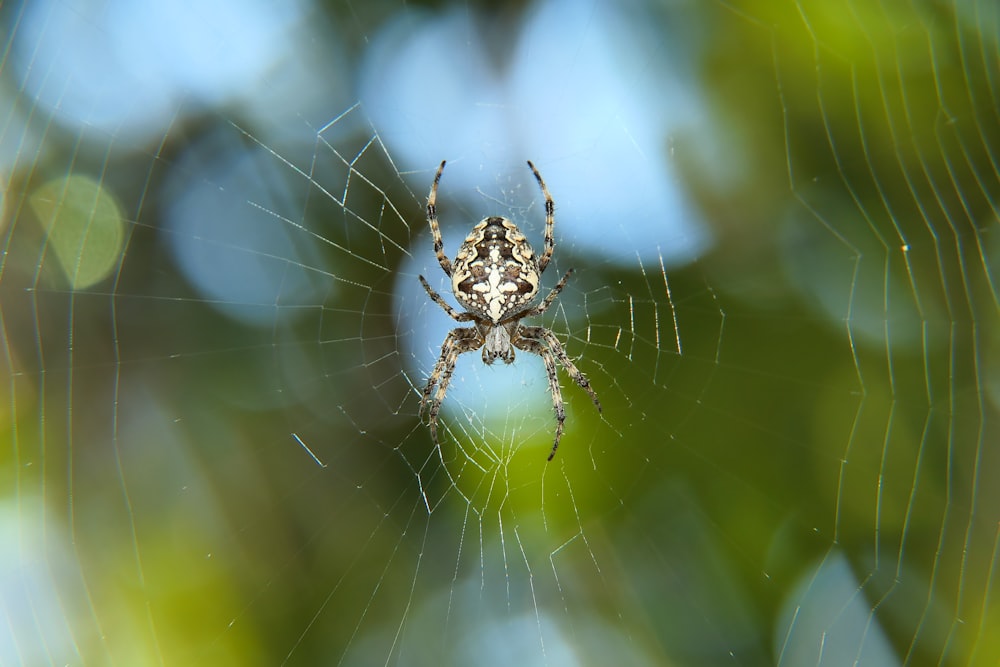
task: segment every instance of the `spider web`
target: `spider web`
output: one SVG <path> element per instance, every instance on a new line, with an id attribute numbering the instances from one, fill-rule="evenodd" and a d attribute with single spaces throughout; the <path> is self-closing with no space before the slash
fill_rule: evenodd
<path id="1" fill-rule="evenodd" d="M 424 9 L 395 2 L 154 6 L 50 1 L 0 4 L 7 36 L 0 60 L 0 248 L 0 351 L 4 366 L 0 501 L 0 664 L 742 664 L 995 664 L 1000 660 L 997 567 L 1000 532 L 997 341 L 1000 168 L 1000 10 L 987 0 L 920 2 L 631 3 L 626 7 L 547 0 L 508 10 L 451 2 Z M 447 158 L 437 204 L 448 255 L 485 215 L 509 216 L 540 249 L 545 211 L 525 159 L 537 164 L 556 202 L 556 250 L 543 292 L 572 266 L 576 272 L 553 306 L 533 323 L 552 328 L 599 395 L 603 413 L 563 374 L 567 430 L 554 461 L 546 462 L 555 426 L 542 360 L 522 353 L 511 367 L 463 354 L 445 400 L 436 447 L 417 415 L 419 396 L 453 321 L 426 297 L 418 273 L 454 304 L 434 255 L 422 209 L 435 167 Z"/>

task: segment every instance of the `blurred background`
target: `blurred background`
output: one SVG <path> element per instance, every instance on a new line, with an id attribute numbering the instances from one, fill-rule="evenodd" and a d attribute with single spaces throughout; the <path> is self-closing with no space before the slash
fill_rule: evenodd
<path id="1" fill-rule="evenodd" d="M 0 665 L 994 665 L 1000 663 L 1000 421 L 1000 238 L 1000 8 L 994 0 L 687 2 L 680 0 L 467 2 L 37 0 L 0 3 L 0 430 Z M 568 417 L 558 456 L 546 463 L 556 425 L 543 364 L 531 354 L 487 368 L 477 352 L 461 357 L 442 409 L 437 445 L 418 416 L 419 396 L 453 322 L 420 288 L 419 274 L 455 303 L 434 254 L 423 208 L 436 167 L 446 158 L 437 204 L 449 257 L 475 223 L 489 214 L 510 217 L 541 249 L 544 205 L 525 159 L 537 165 L 556 201 L 555 256 L 543 286 L 576 269 L 555 305 L 533 323 L 551 327 L 601 397 L 603 413 L 563 374 Z"/>

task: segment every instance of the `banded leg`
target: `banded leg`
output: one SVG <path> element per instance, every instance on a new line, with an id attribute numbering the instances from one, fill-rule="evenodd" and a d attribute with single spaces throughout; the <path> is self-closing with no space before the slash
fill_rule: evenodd
<path id="1" fill-rule="evenodd" d="M 426 408 L 428 412 L 428 421 L 433 441 L 437 443 L 437 417 L 451 379 L 458 356 L 463 353 L 479 349 L 482 344 L 475 328 L 464 328 L 460 327 L 451 330 L 445 339 L 441 353 L 424 389 L 418 413 L 421 416 Z M 437 385 L 437 392 L 433 391 Z M 434 395 L 431 400 L 432 391 Z"/>
<path id="2" fill-rule="evenodd" d="M 438 187 L 446 161 L 442 161 L 436 173 L 428 199 L 426 207 L 427 219 L 431 229 L 435 254 L 442 269 L 446 275 L 451 276 L 452 272 L 452 266 L 450 261 L 443 252 L 443 241 L 439 226 L 436 210 L 436 197 Z"/>
<path id="3" fill-rule="evenodd" d="M 599 411 L 603 410 L 596 393 L 591 386 L 588 379 L 584 373 L 580 371 L 566 353 L 562 345 L 552 331 L 543 327 L 523 327 L 519 333 L 520 337 L 532 340 L 541 340 L 545 346 L 560 362 L 574 382 L 586 391 Z"/>
<path id="4" fill-rule="evenodd" d="M 417 275 L 420 281 L 432 300 L 443 309 L 451 317 L 457 321 L 462 322 L 472 321 L 474 319 L 473 315 L 467 312 L 460 312 L 456 310 L 445 301 L 428 283 L 422 275 Z"/>
<path id="5" fill-rule="evenodd" d="M 552 448 L 547 460 L 551 461 L 555 455 L 564 430 L 565 410 L 558 378 L 558 370 L 553 355 L 541 341 L 531 338 L 521 338 L 516 345 L 521 349 L 536 354 L 542 358 L 545 365 L 548 378 L 549 388 L 557 421 L 556 431 Z"/>
<path id="6" fill-rule="evenodd" d="M 531 317 L 539 315 L 545 312 L 554 301 L 565 286 L 568 280 L 575 270 L 571 267 L 560 281 L 556 285 L 539 305 L 532 308 L 522 313 L 518 314 L 518 319 L 525 317 Z"/>
<path id="7" fill-rule="evenodd" d="M 530 160 L 527 163 L 540 187 L 544 197 L 545 203 L 544 202 L 546 221 L 544 239 L 544 247 L 542 255 L 538 259 L 538 263 L 539 274 L 543 273 L 549 262 L 554 252 L 554 202 L 539 172 Z"/>

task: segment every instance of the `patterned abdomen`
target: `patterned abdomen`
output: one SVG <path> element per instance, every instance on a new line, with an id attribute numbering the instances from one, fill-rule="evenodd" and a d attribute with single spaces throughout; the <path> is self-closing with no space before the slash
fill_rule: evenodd
<path id="1" fill-rule="evenodd" d="M 496 323 L 521 311 L 533 301 L 538 291 L 539 275 L 535 255 L 526 238 L 512 221 L 501 217 L 487 217 L 474 227 L 459 250 L 453 266 L 452 287 L 456 299 L 465 309 Z"/>

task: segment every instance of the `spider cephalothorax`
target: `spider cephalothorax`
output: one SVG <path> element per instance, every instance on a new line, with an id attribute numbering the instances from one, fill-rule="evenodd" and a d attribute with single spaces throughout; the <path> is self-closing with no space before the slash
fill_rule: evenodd
<path id="1" fill-rule="evenodd" d="M 465 312 L 455 310 L 419 275 L 421 283 L 432 299 L 458 322 L 474 322 L 474 327 L 458 327 L 449 332 L 443 344 L 440 356 L 424 389 L 421 402 L 421 413 L 427 406 L 432 437 L 436 440 L 437 417 L 459 354 L 482 348 L 482 360 L 488 365 L 499 359 L 509 364 L 515 359 L 515 348 L 541 356 L 545 364 L 557 420 L 556 433 L 549 460 L 554 456 L 563 432 L 565 415 L 555 360 L 559 361 L 573 380 L 589 394 L 600 412 L 601 406 L 585 375 L 575 366 L 552 331 L 543 327 L 521 325 L 522 318 L 543 314 L 564 287 L 573 270 L 568 271 L 541 303 L 531 306 L 538 294 L 540 279 L 554 252 L 554 203 L 537 169 L 528 161 L 545 199 L 546 222 L 543 254 L 537 258 L 527 239 L 513 222 L 503 217 L 487 217 L 473 227 L 452 263 L 445 255 L 436 213 L 436 193 L 445 164 L 443 160 L 436 173 L 427 203 L 427 216 L 433 238 L 435 254 L 443 271 L 451 278 L 453 294 Z"/>

